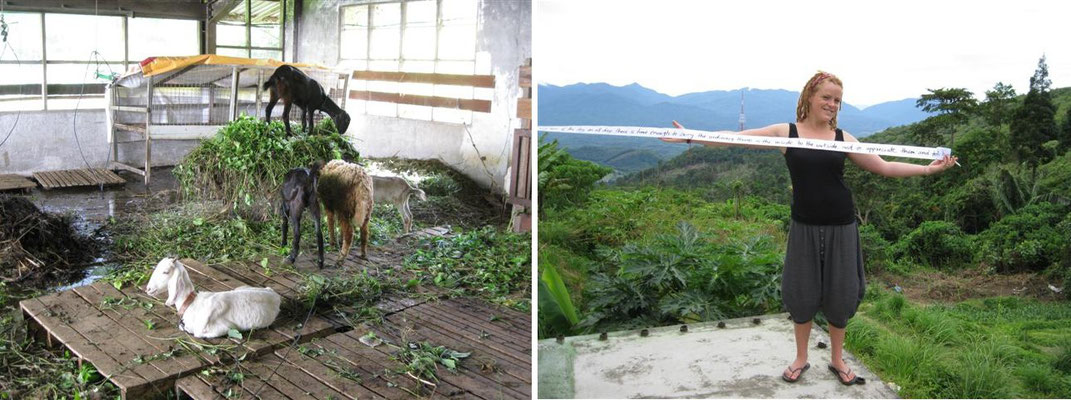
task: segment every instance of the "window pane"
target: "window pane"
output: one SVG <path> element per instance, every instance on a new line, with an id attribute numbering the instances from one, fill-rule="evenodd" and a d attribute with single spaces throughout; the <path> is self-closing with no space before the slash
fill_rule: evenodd
<path id="1" fill-rule="evenodd" d="M 5 12 L 5 21 L 8 25 L 8 32 L 7 43 L 12 47 L 4 52 L 0 59 L 4 61 L 15 61 L 17 57 L 21 62 L 30 61 L 40 61 L 42 57 L 41 24 L 40 13 L 21 13 Z"/>
<path id="2" fill-rule="evenodd" d="M 434 1 L 414 1 L 406 3 L 406 21 L 408 25 L 419 24 L 434 25 L 436 18 L 436 7 Z"/>
<path id="3" fill-rule="evenodd" d="M 399 59 L 399 51 L 400 31 L 398 27 L 393 28 L 381 28 L 372 30 L 371 41 L 370 58 L 375 59 Z"/>
<path id="4" fill-rule="evenodd" d="M 439 59 L 458 60 L 467 60 L 474 59 L 475 55 L 475 25 L 461 25 L 459 26 L 444 26 L 441 30 L 439 41 Z"/>
<path id="5" fill-rule="evenodd" d="M 475 24 L 478 9 L 477 0 L 442 0 L 442 16 L 444 25 L 449 25 L 461 23 L 466 24 Z"/>
<path id="6" fill-rule="evenodd" d="M 238 48 L 232 48 L 218 47 L 216 54 L 221 55 L 238 57 L 249 58 L 249 54 L 248 49 Z"/>
<path id="7" fill-rule="evenodd" d="M 342 19 L 343 29 L 358 28 L 368 28 L 368 6 L 363 5 L 361 6 L 350 6 L 342 7 Z"/>
<path id="8" fill-rule="evenodd" d="M 0 85 L 19 84 L 40 84 L 42 80 L 42 71 L 41 64 L 23 63 L 21 65 L 13 64 L 0 64 L 0 77 L 4 77 L 0 81 Z"/>
<path id="9" fill-rule="evenodd" d="M 372 60 L 374 61 L 369 61 L 368 69 L 378 71 L 398 71 L 398 61 L 394 60 L 386 61 L 376 61 Z"/>
<path id="10" fill-rule="evenodd" d="M 430 60 L 435 58 L 435 26 L 418 27 L 408 26 L 405 32 L 403 47 L 403 57 L 407 59 L 417 59 Z"/>
<path id="11" fill-rule="evenodd" d="M 389 3 L 387 4 L 379 4 L 373 5 L 372 16 L 372 27 L 396 27 L 400 26 L 401 18 L 401 12 L 400 3 Z"/>
<path id="12" fill-rule="evenodd" d="M 216 42 L 217 46 L 221 45 L 234 46 L 247 46 L 246 35 L 246 29 L 245 25 L 221 24 L 217 24 L 217 31 L 216 29 L 217 38 Z"/>
<path id="13" fill-rule="evenodd" d="M 280 33 L 280 29 L 278 25 L 263 25 L 259 26 L 251 26 L 251 36 L 252 46 L 257 47 L 281 47 Z"/>
<path id="14" fill-rule="evenodd" d="M 118 63 L 111 65 L 103 64 L 50 64 L 47 68 L 47 78 L 49 84 L 65 84 L 86 83 L 90 84 L 109 83 L 110 79 L 96 76 L 98 73 L 104 76 L 107 76 L 113 73 L 123 73 L 122 63 Z"/>
<path id="15" fill-rule="evenodd" d="M 164 56 L 186 56 L 199 54 L 199 21 L 149 18 L 131 18 L 128 20 L 130 61 L 139 61 L 149 57 Z"/>
<path id="16" fill-rule="evenodd" d="M 367 29 L 346 29 L 341 32 L 340 55 L 342 59 L 363 59 L 367 57 L 367 46 L 368 42 L 367 33 Z"/>
<path id="17" fill-rule="evenodd" d="M 281 60 L 282 54 L 282 50 L 264 50 L 252 49 L 252 58 L 263 59 L 268 59 Z"/>
<path id="18" fill-rule="evenodd" d="M 122 17 L 63 14 L 45 14 L 47 56 L 49 60 L 90 60 L 93 50 L 99 52 L 101 57 L 106 60 L 124 60 L 124 39 L 122 33 Z"/>

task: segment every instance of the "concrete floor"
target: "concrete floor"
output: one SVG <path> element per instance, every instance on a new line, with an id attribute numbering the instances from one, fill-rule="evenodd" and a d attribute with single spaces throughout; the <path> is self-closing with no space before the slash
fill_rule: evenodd
<path id="1" fill-rule="evenodd" d="M 750 317 L 725 321 L 725 328 L 718 328 L 715 321 L 688 326 L 688 332 L 682 333 L 679 325 L 649 329 L 648 337 L 640 337 L 640 330 L 609 333 L 606 341 L 598 341 L 598 335 L 567 337 L 562 344 L 553 339 L 538 342 L 538 398 L 876 398 L 897 398 L 897 393 L 846 351 L 843 357 L 857 374 L 867 379 L 866 385 L 842 386 L 827 368 L 830 361 L 830 349 L 817 349 L 818 341 L 830 344 L 828 333 L 818 328 L 812 330 L 809 357 L 810 367 L 795 384 L 786 383 L 779 376 L 796 356 L 792 323 L 784 313 L 761 316 L 757 326 Z"/>

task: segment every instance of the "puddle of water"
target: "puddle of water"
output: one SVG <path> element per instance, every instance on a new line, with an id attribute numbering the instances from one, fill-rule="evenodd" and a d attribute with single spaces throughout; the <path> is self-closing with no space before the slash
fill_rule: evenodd
<path id="1" fill-rule="evenodd" d="M 86 270 L 86 275 L 82 280 L 66 285 L 59 286 L 49 289 L 50 292 L 59 292 L 91 284 L 102 278 L 118 265 L 114 263 L 96 264 L 96 263 Z M 98 260 L 103 261 L 103 259 L 99 259 Z"/>

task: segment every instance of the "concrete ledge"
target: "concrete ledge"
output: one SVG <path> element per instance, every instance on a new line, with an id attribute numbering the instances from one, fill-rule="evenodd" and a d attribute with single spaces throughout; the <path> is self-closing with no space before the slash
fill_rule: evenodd
<path id="1" fill-rule="evenodd" d="M 817 349 L 817 342 L 830 343 L 828 334 L 818 327 L 811 332 L 809 359 L 811 366 L 795 384 L 786 383 L 779 376 L 795 356 L 792 322 L 785 313 L 723 321 L 726 327 L 718 328 L 718 321 L 689 325 L 687 332 L 681 332 L 680 325 L 648 329 L 648 336 L 642 337 L 639 330 L 608 333 L 606 340 L 599 340 L 599 335 L 574 336 L 558 343 L 553 339 L 539 341 L 538 397 L 543 398 L 705 398 L 898 398 L 897 394 L 846 350 L 843 357 L 856 374 L 868 379 L 865 385 L 843 386 L 827 368 L 830 361 L 830 349 Z"/>

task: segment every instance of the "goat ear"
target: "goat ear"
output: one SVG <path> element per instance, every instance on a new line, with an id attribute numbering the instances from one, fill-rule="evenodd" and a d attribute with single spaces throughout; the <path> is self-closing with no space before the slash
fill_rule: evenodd
<path id="1" fill-rule="evenodd" d="M 168 297 L 165 303 L 165 306 L 169 306 L 174 305 L 179 292 L 180 280 L 181 280 L 178 273 L 172 273 L 169 277 L 167 286 L 168 288 Z"/>

